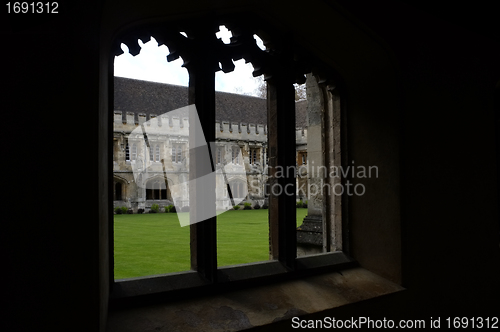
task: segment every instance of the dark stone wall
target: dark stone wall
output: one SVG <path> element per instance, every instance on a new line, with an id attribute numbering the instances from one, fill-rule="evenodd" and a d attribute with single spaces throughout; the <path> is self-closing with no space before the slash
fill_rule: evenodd
<path id="1" fill-rule="evenodd" d="M 59 14 L 15 14 L 1 16 L 1 34 L 4 45 L 2 59 L 5 65 L 2 71 L 2 111 L 7 130 L 4 134 L 6 151 L 3 159 L 6 169 L 3 188 L 7 198 L 3 204 L 8 216 L 4 216 L 2 235 L 3 279 L 6 293 L 2 298 L 4 313 L 0 325 L 6 325 L 3 331 L 29 331 L 40 330 L 63 331 L 95 331 L 99 329 L 99 265 L 98 154 L 99 68 L 99 26 L 101 5 L 99 1 L 76 1 L 71 4 L 60 3 Z"/>

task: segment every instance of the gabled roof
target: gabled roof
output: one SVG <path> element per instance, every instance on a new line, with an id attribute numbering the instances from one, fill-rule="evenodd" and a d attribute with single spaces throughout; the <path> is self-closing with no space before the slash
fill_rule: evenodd
<path id="1" fill-rule="evenodd" d="M 184 86 L 153 82 L 119 77 L 114 77 L 114 109 L 118 111 L 159 115 L 188 105 L 188 89 Z M 266 99 L 257 97 L 216 91 L 216 121 L 223 121 L 262 124 L 267 124 L 267 103 Z M 307 127 L 306 112 L 307 101 L 301 101 L 296 103 L 296 111 L 297 127 Z"/>

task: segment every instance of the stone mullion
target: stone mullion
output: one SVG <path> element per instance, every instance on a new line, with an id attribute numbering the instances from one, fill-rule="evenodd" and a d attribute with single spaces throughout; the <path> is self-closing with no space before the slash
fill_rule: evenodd
<path id="1" fill-rule="evenodd" d="M 269 129 L 268 133 L 270 176 L 269 217 L 270 229 L 270 254 L 272 259 L 277 259 L 289 269 L 295 269 L 296 247 L 296 217 L 295 202 L 296 198 L 295 169 L 295 144 L 289 144 L 295 141 L 295 110 L 293 80 L 288 79 L 287 71 L 283 70 L 274 74 L 268 81 L 268 123 Z M 287 170 L 291 170 L 291 174 L 287 174 Z"/>
<path id="2" fill-rule="evenodd" d="M 216 181 L 212 160 L 206 160 L 206 154 L 203 158 L 200 149 L 190 149 L 190 177 L 191 183 L 190 187 L 191 249 L 191 268 L 196 270 L 208 281 L 215 282 L 217 273 L 216 231 L 216 207 L 214 198 Z M 195 104 L 206 142 L 215 142 L 215 109 L 215 79 L 214 60 L 210 55 L 210 45 L 205 44 L 215 38 L 215 33 L 211 34 L 207 31 L 200 31 L 200 39 L 203 43 L 198 44 L 194 48 L 187 66 L 190 75 L 189 84 L 189 104 Z M 194 179 L 213 174 L 213 183 L 199 188 L 193 185 Z M 211 218 L 198 222 L 196 217 L 207 212 L 201 209 L 208 209 L 213 212 Z M 190 130 L 190 142 L 194 142 L 195 135 L 201 134 Z M 190 119 L 191 124 L 195 123 L 194 119 Z M 213 204 L 209 201 L 213 199 Z"/>

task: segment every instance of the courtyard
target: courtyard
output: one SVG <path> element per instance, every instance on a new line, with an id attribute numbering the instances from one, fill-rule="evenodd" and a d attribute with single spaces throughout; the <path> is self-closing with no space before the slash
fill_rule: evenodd
<path id="1" fill-rule="evenodd" d="M 190 270 L 190 251 L 189 246 L 190 238 L 189 227 L 181 227 L 178 220 L 177 213 L 150 213 L 148 214 L 122 214 L 114 216 L 114 267 L 115 279 L 121 279 L 185 271 Z M 269 239 L 268 210 L 263 208 L 256 210 L 230 210 L 217 216 L 217 252 L 218 266 L 225 266 L 269 260 Z M 308 209 L 304 208 L 297 208 L 297 226 L 301 225 Z"/>

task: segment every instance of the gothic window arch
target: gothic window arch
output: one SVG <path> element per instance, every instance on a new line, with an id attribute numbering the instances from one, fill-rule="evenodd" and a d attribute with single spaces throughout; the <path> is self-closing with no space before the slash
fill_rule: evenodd
<path id="1" fill-rule="evenodd" d="M 113 199 L 116 201 L 121 201 L 125 197 L 125 193 L 126 187 L 124 182 L 120 180 L 116 180 L 115 178 L 113 189 Z"/>
<path id="2" fill-rule="evenodd" d="M 264 157 L 268 166 L 269 186 L 291 187 L 291 195 L 276 195 L 270 190 L 269 199 L 270 259 L 287 271 L 298 271 L 297 258 L 296 225 L 289 220 L 296 220 L 295 202 L 296 196 L 296 180 L 294 176 L 275 177 L 278 168 L 295 167 L 296 163 L 295 139 L 295 98 L 294 83 L 305 83 L 305 73 L 313 72 L 323 87 L 334 86 L 336 74 L 332 72 L 321 62 L 299 47 L 289 33 L 283 32 L 260 20 L 240 20 L 228 17 L 219 19 L 197 19 L 189 22 L 155 25 L 147 25 L 134 32 L 124 32 L 114 45 L 117 55 L 121 53 L 118 43 L 125 43 L 132 55 L 139 53 L 140 47 L 137 40 L 145 42 L 153 35 L 160 45 L 166 44 L 171 51 L 166 60 L 171 61 L 181 57 L 190 75 L 189 88 L 189 104 L 195 104 L 206 141 L 215 142 L 215 94 L 214 75 L 215 71 L 231 72 L 234 68 L 234 61 L 241 59 L 251 62 L 254 68 L 253 76 L 263 75 L 267 83 L 268 115 L 268 141 Z M 218 274 L 231 273 L 217 269 L 216 238 L 216 216 L 191 225 L 191 239 L 192 269 L 210 283 L 217 283 Z M 214 195 L 215 189 L 215 180 L 212 186 L 190 188 L 190 199 L 192 203 Z M 206 160 L 199 161 L 195 153 L 190 159 L 190 164 L 201 163 L 204 167 L 190 169 L 190 178 L 197 178 L 214 171 Z M 220 24 L 225 24 L 233 34 L 230 44 L 224 44 L 214 36 Z M 172 144 L 172 163 L 180 163 L 182 159 L 182 145 Z M 242 182 L 231 182 L 230 189 L 238 196 L 244 196 Z M 241 164 L 239 146 L 232 148 L 231 155 L 234 164 Z M 257 33 L 264 41 L 267 50 L 262 50 L 257 46 L 254 37 Z M 152 182 L 149 197 L 155 197 L 155 185 L 161 185 L 157 182 Z M 196 215 L 197 206 L 190 203 L 191 215 Z"/>

